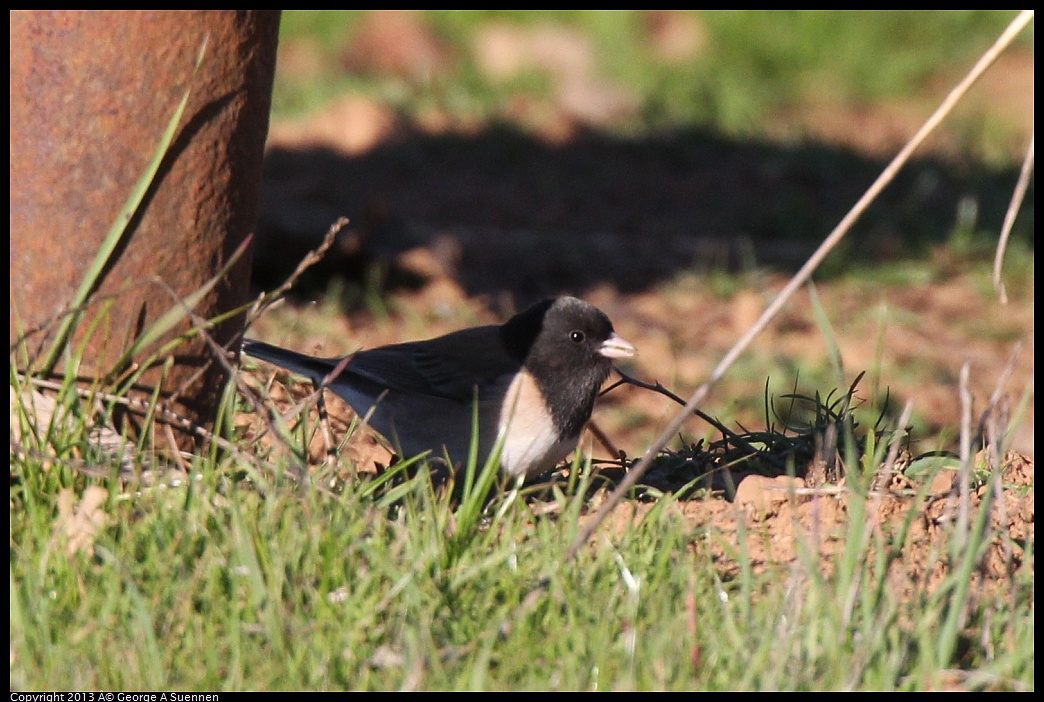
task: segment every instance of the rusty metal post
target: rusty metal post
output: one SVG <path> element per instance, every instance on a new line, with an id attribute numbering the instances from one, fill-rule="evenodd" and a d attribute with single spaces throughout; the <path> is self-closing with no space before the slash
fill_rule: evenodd
<path id="1" fill-rule="evenodd" d="M 11 345 L 28 330 L 40 330 L 24 339 L 30 351 L 42 348 L 54 332 L 99 246 L 152 156 L 187 87 L 192 89 L 187 109 L 154 181 L 95 292 L 85 319 L 97 318 L 111 301 L 103 322 L 87 337 L 82 374 L 108 373 L 127 343 L 176 304 L 169 291 L 184 299 L 215 275 L 254 229 L 257 217 L 263 150 L 267 133 L 279 19 L 279 11 L 12 11 L 11 16 L 10 265 Z M 201 338 L 178 347 L 173 370 L 163 383 L 163 396 L 177 398 L 173 408 L 200 425 L 210 425 L 227 375 Z M 249 252 L 195 310 L 202 318 L 211 318 L 246 302 L 250 262 Z M 216 326 L 209 334 L 219 343 L 227 343 L 243 325 L 241 317 Z M 141 378 L 145 390 L 161 378 L 157 368 Z M 205 58 L 193 79 L 193 71 L 204 38 L 208 39 Z M 165 338 L 171 339 L 192 327 L 187 321 Z"/>

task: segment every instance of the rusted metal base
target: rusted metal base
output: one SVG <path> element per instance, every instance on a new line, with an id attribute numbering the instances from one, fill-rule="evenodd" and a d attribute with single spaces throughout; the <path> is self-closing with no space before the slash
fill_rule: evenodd
<path id="1" fill-rule="evenodd" d="M 11 13 L 11 154 L 10 341 L 24 339 L 31 366 L 53 335 L 99 246 L 150 160 L 187 87 L 192 92 L 179 129 L 152 185 L 96 290 L 74 343 L 86 343 L 81 374 L 108 375 L 130 340 L 214 276 L 255 227 L 264 143 L 267 133 L 279 19 L 279 11 L 15 11 Z M 197 424 L 210 425 L 226 376 L 204 341 L 198 337 L 177 348 L 174 366 L 162 384 L 163 396 L 177 395 L 175 409 Z M 250 262 L 249 252 L 194 310 L 205 320 L 246 302 Z M 237 318 L 208 330 L 218 344 L 228 343 L 243 325 Z M 193 79 L 193 71 L 204 37 L 207 41 L 205 59 Z M 159 381 L 158 369 L 140 378 L 145 389 Z M 187 320 L 163 339 L 169 341 L 192 327 Z M 97 319 L 102 320 L 86 338 L 83 332 Z M 24 354 L 15 353 L 11 361 L 23 365 Z"/>

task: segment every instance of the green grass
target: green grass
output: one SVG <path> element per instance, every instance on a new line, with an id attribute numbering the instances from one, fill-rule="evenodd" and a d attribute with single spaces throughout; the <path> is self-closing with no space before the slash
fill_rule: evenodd
<path id="1" fill-rule="evenodd" d="M 1007 543 L 1008 537 L 974 512 L 970 538 L 948 531 L 929 560 L 952 566 L 943 580 L 902 595 L 885 575 L 902 569 L 918 505 L 908 520 L 877 531 L 868 528 L 866 483 L 881 464 L 888 445 L 877 441 L 846 488 L 849 520 L 837 538 L 847 547 L 824 570 L 807 540 L 796 541 L 798 560 L 766 567 L 750 553 L 756 532 L 694 522 L 671 494 L 621 507 L 641 514 L 626 528 L 606 524 L 573 561 L 564 556 L 589 512 L 592 474 L 575 466 L 572 481 L 539 498 L 507 487 L 485 503 L 488 468 L 460 492 L 434 486 L 426 470 L 409 479 L 396 469 L 379 478 L 350 476 L 350 466 L 321 469 L 302 482 L 285 458 L 262 456 L 260 465 L 204 452 L 192 459 L 191 474 L 145 486 L 120 483 L 118 464 L 91 444 L 87 407 L 70 395 L 65 402 L 72 420 L 12 442 L 10 533 L 11 686 L 13 690 L 279 690 L 283 689 L 418 690 L 819 690 L 940 689 L 957 677 L 962 688 L 1033 689 L 1033 555 L 1007 580 L 980 590 L 976 574 L 990 543 Z M 60 503 L 68 490 L 78 504 L 92 486 L 107 489 L 101 529 L 72 552 Z M 290 434 L 291 456 L 303 456 L 304 428 Z M 139 463 L 159 466 L 145 441 Z M 229 437 L 246 456 L 255 451 L 245 440 Z M 834 370 L 824 370 L 815 382 L 828 386 Z M 1032 535 L 1022 549 L 1033 554 Z"/>
<path id="2" fill-rule="evenodd" d="M 352 75 L 341 69 L 340 52 L 349 47 L 366 16 L 362 11 L 284 11 L 280 39 L 283 45 L 309 46 L 321 68 L 311 77 L 278 72 L 273 105 L 276 118 L 311 111 L 346 91 L 380 96 L 411 116 L 435 104 L 450 113 L 489 119 L 501 118 L 505 97 L 523 93 L 539 100 L 549 99 L 548 82 L 524 79 L 502 85 L 485 76 L 471 51 L 475 36 L 491 21 L 528 29 L 557 24 L 572 31 L 590 46 L 596 77 L 610 81 L 638 97 L 638 118 L 614 125 L 624 131 L 702 126 L 728 134 L 762 134 L 765 119 L 778 111 L 807 103 L 840 102 L 867 104 L 874 100 L 920 97 L 930 79 L 964 70 L 994 40 L 1016 13 L 1007 11 L 686 11 L 694 21 L 697 48 L 694 54 L 678 62 L 663 61 L 650 48 L 649 18 L 643 11 L 623 11 L 424 11 L 423 21 L 457 58 L 447 73 L 410 85 L 395 77 Z M 1020 41 L 1032 47 L 1032 28 Z M 975 136 L 989 143 L 989 133 Z"/>
<path id="3" fill-rule="evenodd" d="M 114 479 L 87 478 L 72 468 L 81 451 L 115 475 L 82 436 L 70 435 L 66 460 L 41 461 L 42 447 L 13 459 L 10 502 L 11 688 L 17 690 L 78 689 L 137 690 L 421 689 L 538 690 L 937 689 L 958 668 L 967 687 L 1033 687 L 1033 576 L 1031 559 L 998 594 L 968 589 L 989 541 L 999 536 L 985 521 L 974 521 L 970 550 L 951 556 L 952 546 L 940 543 L 938 559 L 954 559 L 954 573 L 912 598 L 899 598 L 882 575 L 901 561 L 904 532 L 869 533 L 858 479 L 849 497 L 848 547 L 829 576 L 820 571 L 806 545 L 798 562 L 759 571 L 751 563 L 744 531 L 735 542 L 714 526 L 694 528 L 666 495 L 625 530 L 603 529 L 573 562 L 563 558 L 578 529 L 590 473 L 537 502 L 509 488 L 488 503 L 433 487 L 426 470 L 409 479 L 296 482 L 277 468 L 264 476 L 232 458 L 197 462 L 191 479 L 125 489 Z M 103 511 L 110 517 L 91 547 L 68 556 L 58 517 L 58 493 L 69 488 L 79 497 L 92 483 L 110 490 Z M 534 506 L 557 503 L 550 516 L 537 516 Z"/>

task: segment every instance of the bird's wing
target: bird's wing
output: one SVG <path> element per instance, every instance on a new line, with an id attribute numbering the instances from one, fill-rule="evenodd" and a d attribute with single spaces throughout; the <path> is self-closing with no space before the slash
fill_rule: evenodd
<path id="1" fill-rule="evenodd" d="M 417 394 L 434 396 L 462 402 L 472 402 L 477 387 L 480 391 L 499 378 L 520 368 L 522 364 L 503 353 L 497 327 L 488 326 L 467 329 L 428 341 L 397 344 L 357 353 L 348 365 L 346 371 L 396 390 Z"/>

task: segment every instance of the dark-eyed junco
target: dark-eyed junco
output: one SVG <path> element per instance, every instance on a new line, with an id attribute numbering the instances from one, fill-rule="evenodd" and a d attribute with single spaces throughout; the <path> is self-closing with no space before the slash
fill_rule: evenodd
<path id="1" fill-rule="evenodd" d="M 611 371 L 612 359 L 633 356 L 636 348 L 616 334 L 608 317 L 595 306 L 570 296 L 541 301 L 502 324 L 469 328 L 428 340 L 390 345 L 354 353 L 336 377 L 327 378 L 343 359 L 315 358 L 250 339 L 244 342 L 243 352 L 323 383 L 350 404 L 361 417 L 369 414 L 369 424 L 388 439 L 404 458 L 429 450 L 437 457 L 447 454 L 457 466 L 468 459 L 477 402 L 479 460 L 483 462 L 499 441 L 501 469 L 509 475 L 532 477 L 552 468 L 576 447 L 583 427 L 590 418 L 598 391 Z"/>

